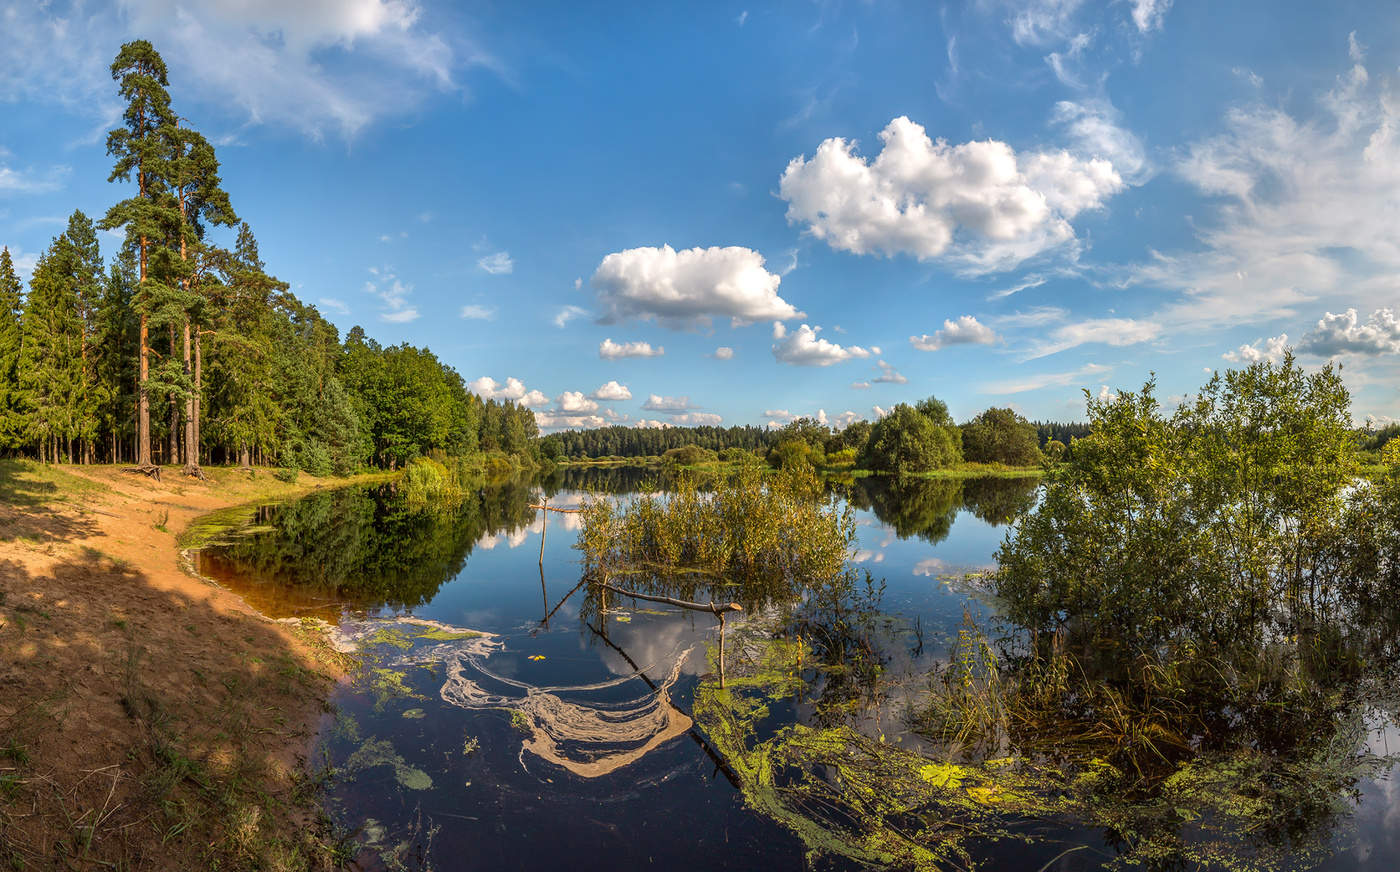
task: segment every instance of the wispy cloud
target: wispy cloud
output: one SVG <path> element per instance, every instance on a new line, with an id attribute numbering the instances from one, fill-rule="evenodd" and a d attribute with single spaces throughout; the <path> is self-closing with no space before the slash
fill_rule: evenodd
<path id="1" fill-rule="evenodd" d="M 555 326 L 563 329 L 569 321 L 578 318 L 587 316 L 590 314 L 588 310 L 576 305 L 565 305 L 556 313 L 552 320 Z"/>
<path id="2" fill-rule="evenodd" d="M 984 383 L 979 389 L 983 395 L 998 396 L 1027 392 L 1048 387 L 1075 385 L 1084 386 L 1097 377 L 1111 371 L 1111 367 L 1091 363 L 1073 371 L 1053 373 L 1035 372 L 1025 376 Z"/>
<path id="3" fill-rule="evenodd" d="M 500 251 L 482 257 L 477 261 L 479 268 L 491 275 L 500 275 L 513 273 L 514 262 L 510 255 L 507 251 Z"/>
<path id="4" fill-rule="evenodd" d="M 460 312 L 461 319 L 476 320 L 490 320 L 494 319 L 497 310 L 493 307 L 489 307 L 476 304 L 469 304 L 461 307 Z"/>

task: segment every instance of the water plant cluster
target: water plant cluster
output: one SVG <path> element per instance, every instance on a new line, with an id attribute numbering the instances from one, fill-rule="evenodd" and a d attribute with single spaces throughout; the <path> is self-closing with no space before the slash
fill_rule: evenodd
<path id="1" fill-rule="evenodd" d="M 645 494 L 624 505 L 608 498 L 593 498 L 585 507 L 579 542 L 586 577 L 604 580 L 628 579 L 629 586 L 691 598 L 702 588 L 712 593 L 726 586 L 747 609 L 791 600 L 805 591 L 843 579 L 856 536 L 852 511 L 838 506 L 809 467 L 770 473 L 755 460 L 708 481 L 704 491 L 696 477 L 682 473 L 676 477 L 673 491 L 664 498 Z"/>

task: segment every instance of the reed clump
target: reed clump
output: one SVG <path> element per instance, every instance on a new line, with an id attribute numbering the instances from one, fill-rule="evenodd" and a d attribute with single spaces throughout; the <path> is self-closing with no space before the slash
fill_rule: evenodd
<path id="1" fill-rule="evenodd" d="M 837 506 L 811 470 L 800 469 L 769 474 L 754 461 L 711 479 L 709 490 L 702 490 L 697 476 L 680 472 L 669 495 L 642 495 L 625 503 L 599 496 L 585 504 L 577 548 L 582 552 L 585 575 L 596 579 L 626 577 L 634 583 L 677 586 L 683 594 L 699 587 L 733 586 L 747 608 L 779 600 L 789 601 L 842 576 L 855 543 L 855 524 L 851 510 Z"/>

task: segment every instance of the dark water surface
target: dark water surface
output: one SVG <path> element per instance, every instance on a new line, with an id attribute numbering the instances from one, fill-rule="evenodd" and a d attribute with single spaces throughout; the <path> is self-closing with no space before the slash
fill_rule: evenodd
<path id="1" fill-rule="evenodd" d="M 332 699 L 340 713 L 321 736 L 325 760 L 338 772 L 329 793 L 337 823 L 362 835 L 361 869 L 850 869 L 834 858 L 807 860 L 802 842 L 786 829 L 750 810 L 689 713 L 717 631 L 712 616 L 639 601 L 610 609 L 601 623 L 578 587 L 577 514 L 551 514 L 541 557 L 542 514 L 529 506 L 546 495 L 554 507 L 578 506 L 591 490 L 623 495 L 657 487 L 643 469 L 568 469 L 541 483 L 513 482 L 489 486 L 451 509 L 411 507 L 388 486 L 313 494 L 297 502 L 261 508 L 244 528 L 196 556 L 200 571 L 236 590 L 274 618 L 319 618 L 339 625 L 341 640 L 366 654 L 366 669 Z M 981 617 L 990 610 L 962 575 L 988 568 L 1012 518 L 1034 503 L 1035 480 L 903 481 L 864 478 L 848 486 L 858 526 L 857 565 L 885 583 L 880 606 L 887 691 L 850 715 L 861 731 L 914 745 L 904 728 L 905 701 L 934 662 L 946 657 L 966 613 Z M 1394 777 L 1359 781 L 1332 833 L 1327 869 L 1400 869 L 1400 790 Z M 1105 834 L 1061 823 L 1034 845 L 997 844 L 976 859 L 987 869 L 1093 869 L 1115 854 Z M 1369 739 L 1381 753 L 1400 750 L 1400 735 L 1379 729 Z M 771 714 L 787 721 L 812 719 L 812 706 L 793 703 Z"/>

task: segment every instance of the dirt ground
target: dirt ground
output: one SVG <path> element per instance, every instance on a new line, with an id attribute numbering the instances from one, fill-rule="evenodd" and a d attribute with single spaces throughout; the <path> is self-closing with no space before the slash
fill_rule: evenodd
<path id="1" fill-rule="evenodd" d="M 50 467 L 0 460 L 0 869 L 302 869 L 327 867 L 337 861 L 336 839 L 314 815 L 315 780 L 304 764 L 327 695 L 342 667 L 312 628 L 268 621 L 232 593 L 185 572 L 177 543 L 179 534 L 194 519 L 217 508 L 331 485 L 305 476 L 291 486 L 260 470 L 254 478 L 234 470 L 213 470 L 205 483 L 166 469 L 163 484 L 110 467 Z"/>

